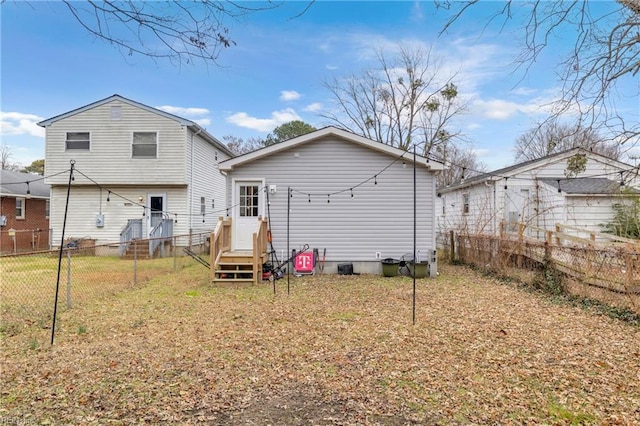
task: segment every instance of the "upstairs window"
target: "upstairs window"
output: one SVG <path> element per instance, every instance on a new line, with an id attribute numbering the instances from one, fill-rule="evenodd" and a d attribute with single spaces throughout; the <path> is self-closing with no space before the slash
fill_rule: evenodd
<path id="1" fill-rule="evenodd" d="M 132 155 L 133 158 L 157 158 L 157 132 L 133 132 Z"/>
<path id="2" fill-rule="evenodd" d="M 204 216 L 206 212 L 205 197 L 201 197 L 200 200 L 200 214 Z"/>
<path id="3" fill-rule="evenodd" d="M 90 150 L 90 132 L 66 132 L 65 150 Z"/>
<path id="4" fill-rule="evenodd" d="M 469 193 L 465 193 L 462 195 L 463 199 L 463 209 L 462 213 L 465 214 L 469 214 L 470 210 L 469 199 Z"/>
<path id="5" fill-rule="evenodd" d="M 16 219 L 25 219 L 25 198 L 16 198 L 16 202 L 15 213 Z"/>

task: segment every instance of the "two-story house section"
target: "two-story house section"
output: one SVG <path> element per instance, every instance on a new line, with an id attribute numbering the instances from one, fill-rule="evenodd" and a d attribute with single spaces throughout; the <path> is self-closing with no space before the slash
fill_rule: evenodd
<path id="1" fill-rule="evenodd" d="M 232 157 L 233 153 L 223 144 L 194 122 L 114 94 L 109 97 L 38 123 L 46 129 L 45 175 L 47 184 L 51 185 L 50 225 L 53 231 L 52 245 L 59 246 L 66 204 L 70 165 L 73 160 L 75 171 L 70 192 L 65 237 L 70 238 L 95 240 L 97 244 L 118 242 L 123 232 L 130 232 L 133 224 L 138 237 L 154 236 L 163 225 L 174 235 L 185 235 L 213 229 L 226 204 L 225 178 L 218 169 L 218 163 Z"/>

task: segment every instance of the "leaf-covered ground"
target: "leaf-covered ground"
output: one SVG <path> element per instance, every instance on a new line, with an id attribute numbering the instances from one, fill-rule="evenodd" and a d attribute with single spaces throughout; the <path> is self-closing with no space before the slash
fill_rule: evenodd
<path id="1" fill-rule="evenodd" d="M 198 264 L 95 305 L 62 313 L 55 346 L 49 347 L 41 337 L 37 346 L 27 334 L 3 338 L 0 421 L 64 424 L 207 424 L 272 425 L 391 424 L 640 424 L 640 328 L 574 307 L 552 303 L 548 298 L 499 283 L 463 267 L 441 265 L 439 278 L 418 280 L 416 325 L 412 325 L 412 280 L 366 276 L 320 276 L 292 279 L 290 295 L 286 291 L 286 280 L 279 281 L 276 296 L 269 285 L 249 288 L 212 288 L 206 270 Z"/>

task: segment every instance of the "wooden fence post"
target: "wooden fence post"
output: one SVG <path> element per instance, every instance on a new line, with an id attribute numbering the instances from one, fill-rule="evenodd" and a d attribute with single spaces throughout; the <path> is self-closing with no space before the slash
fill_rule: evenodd
<path id="1" fill-rule="evenodd" d="M 455 252 L 455 235 L 453 230 L 451 230 L 450 233 L 450 259 L 451 263 L 454 263 L 456 259 Z"/>

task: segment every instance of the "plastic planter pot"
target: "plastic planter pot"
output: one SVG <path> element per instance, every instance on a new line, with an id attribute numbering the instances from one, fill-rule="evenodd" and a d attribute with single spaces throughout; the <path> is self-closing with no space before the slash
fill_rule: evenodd
<path id="1" fill-rule="evenodd" d="M 381 261 L 382 267 L 383 277 L 394 277 L 399 275 L 399 267 L 400 261 L 392 258 L 386 258 Z"/>

